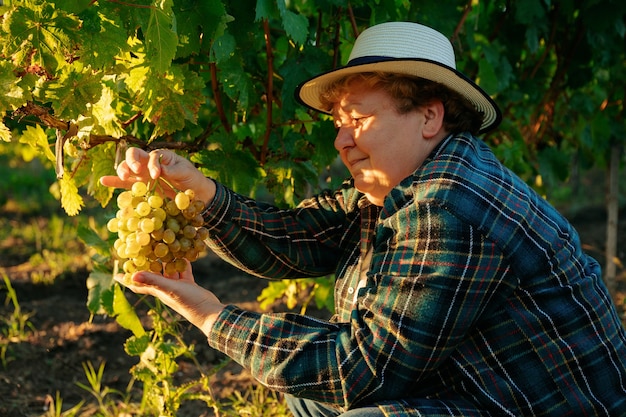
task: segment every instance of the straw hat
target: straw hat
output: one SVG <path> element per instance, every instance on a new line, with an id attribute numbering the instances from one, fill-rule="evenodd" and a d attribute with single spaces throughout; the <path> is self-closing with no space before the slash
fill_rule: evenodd
<path id="1" fill-rule="evenodd" d="M 389 72 L 420 77 L 440 83 L 466 97 L 485 116 L 480 130 L 482 132 L 495 128 L 501 121 L 501 112 L 496 104 L 485 91 L 457 70 L 453 48 L 449 40 L 442 34 L 435 30 L 420 24 L 408 22 L 390 22 L 376 25 L 364 30 L 356 40 L 347 65 L 314 77 L 297 87 L 296 96 L 301 103 L 317 111 L 328 113 L 322 106 L 319 97 L 329 84 L 346 75 L 362 72 Z"/>

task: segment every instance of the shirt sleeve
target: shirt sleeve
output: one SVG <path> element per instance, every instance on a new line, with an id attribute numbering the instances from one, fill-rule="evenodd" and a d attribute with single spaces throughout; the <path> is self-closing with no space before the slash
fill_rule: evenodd
<path id="1" fill-rule="evenodd" d="M 344 208 L 340 192 L 335 194 L 328 192 L 304 201 L 295 209 L 282 209 L 247 198 L 233 192 L 218 183 L 215 197 L 203 216 L 210 235 L 208 241 L 209 247 L 222 258 L 239 268 L 253 275 L 275 279 L 314 277 L 332 274 L 335 270 L 343 248 L 347 243 L 349 224 L 357 220 L 349 220 Z"/>
<path id="2" fill-rule="evenodd" d="M 498 248 L 469 225 L 461 221 L 439 205 L 421 202 L 400 209 L 381 223 L 374 244 L 374 253 L 366 287 L 361 289 L 348 323 L 330 323 L 295 314 L 264 314 L 244 311 L 231 305 L 222 312 L 209 336 L 209 343 L 249 369 L 256 378 L 271 388 L 303 397 L 347 407 L 387 400 L 406 398 L 415 395 L 415 387 L 427 379 L 450 354 L 491 303 L 496 302 L 508 272 L 505 260 Z"/>

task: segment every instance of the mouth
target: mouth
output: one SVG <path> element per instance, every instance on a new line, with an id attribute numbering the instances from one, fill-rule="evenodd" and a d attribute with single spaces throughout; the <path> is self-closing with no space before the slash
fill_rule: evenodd
<path id="1" fill-rule="evenodd" d="M 357 164 L 367 159 L 368 158 L 362 157 L 358 158 L 354 158 L 348 159 L 348 166 L 352 167 Z"/>

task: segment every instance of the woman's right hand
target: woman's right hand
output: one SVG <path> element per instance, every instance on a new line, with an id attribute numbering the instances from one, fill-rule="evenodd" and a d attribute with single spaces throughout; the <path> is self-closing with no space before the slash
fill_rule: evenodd
<path id="1" fill-rule="evenodd" d="M 129 189 L 136 181 L 149 182 L 161 178 L 168 182 L 177 189 L 183 191 L 189 189 L 194 190 L 196 198 L 201 200 L 207 205 L 212 201 L 216 189 L 214 181 L 207 178 L 188 160 L 172 151 L 165 149 L 154 150 L 149 153 L 136 147 L 131 147 L 126 152 L 125 160 L 120 163 L 117 168 L 117 176 L 105 176 L 100 179 L 102 184 L 109 187 L 124 188 Z M 164 183 L 162 188 L 169 197 L 174 197 L 174 191 Z"/>

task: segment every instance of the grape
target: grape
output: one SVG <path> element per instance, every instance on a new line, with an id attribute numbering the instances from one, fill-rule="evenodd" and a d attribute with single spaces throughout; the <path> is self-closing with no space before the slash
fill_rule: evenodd
<path id="1" fill-rule="evenodd" d="M 197 232 L 196 228 L 189 224 L 188 223 L 182 230 L 183 234 L 186 238 L 191 239 L 195 238 Z"/>
<path id="2" fill-rule="evenodd" d="M 139 228 L 139 224 L 140 220 L 138 217 L 131 217 L 126 220 L 126 230 L 133 232 L 137 230 Z"/>
<path id="3" fill-rule="evenodd" d="M 119 220 L 116 218 L 112 218 L 114 219 L 110 219 L 107 223 L 107 228 L 110 232 L 115 233 L 117 233 L 119 230 L 119 226 L 118 228 Z"/>
<path id="4" fill-rule="evenodd" d="M 163 236 L 164 232 L 165 228 L 164 230 L 161 226 L 160 228 L 156 229 L 151 233 L 151 237 L 156 241 L 162 241 Z"/>
<path id="5" fill-rule="evenodd" d="M 167 228 L 163 233 L 163 236 L 162 241 L 167 244 L 170 244 L 175 241 L 176 237 L 176 233 L 171 229 Z"/>
<path id="6" fill-rule="evenodd" d="M 158 208 L 154 208 L 154 210 L 152 210 L 152 217 L 157 218 L 162 221 L 162 222 L 166 220 L 167 216 L 167 214 L 165 210 L 163 208 L 159 207 Z"/>
<path id="7" fill-rule="evenodd" d="M 141 217 L 147 216 L 151 211 L 152 209 L 147 201 L 142 201 L 137 204 L 135 211 Z"/>
<path id="8" fill-rule="evenodd" d="M 151 218 L 153 225 L 153 230 L 157 230 L 162 228 L 163 226 L 163 220 L 158 217 L 154 216 L 156 217 Z"/>
<path id="9" fill-rule="evenodd" d="M 183 191 L 175 190 L 175 198 L 163 197 L 155 192 L 154 187 L 140 181 L 133 184 L 130 190 L 121 192 L 116 199 L 118 210 L 115 217 L 107 222 L 107 231 L 118 234 L 113 246 L 113 252 L 119 258 L 125 275 L 124 282 L 131 282 L 131 275 L 137 271 L 151 271 L 157 273 L 171 274 L 185 271 L 188 261 L 195 261 L 206 248 L 205 240 L 209 237 L 208 231 L 203 225 L 204 221 L 201 214 L 205 208 L 203 202 L 195 199 L 195 192 L 190 189 Z"/>
<path id="10" fill-rule="evenodd" d="M 190 204 L 190 199 L 188 195 L 183 192 L 183 193 L 180 192 L 176 194 L 175 199 L 175 203 L 178 209 L 180 210 L 184 210 L 188 208 Z"/>
<path id="11" fill-rule="evenodd" d="M 169 218 L 166 223 L 167 229 L 171 230 L 174 233 L 178 233 L 180 230 L 181 229 L 179 220 L 176 218 Z"/>
<path id="12" fill-rule="evenodd" d="M 155 209 L 160 208 L 163 206 L 163 198 L 158 195 L 152 195 L 147 199 L 148 203 L 151 207 Z"/>
<path id="13" fill-rule="evenodd" d="M 181 273 L 185 271 L 187 266 L 185 259 L 181 258 L 179 258 L 174 261 L 175 270 Z"/>
<path id="14" fill-rule="evenodd" d="M 150 234 L 145 232 L 138 232 L 136 235 L 137 244 L 138 243 L 142 246 L 140 247 L 145 247 L 150 244 L 151 238 Z"/>
<path id="15" fill-rule="evenodd" d="M 153 232 L 155 228 L 155 224 L 153 219 L 151 218 L 144 218 L 140 220 L 139 225 L 139 229 L 143 232 L 148 233 L 148 234 Z"/>
<path id="16" fill-rule="evenodd" d="M 132 201 L 132 197 L 133 197 L 132 193 L 128 191 L 123 191 L 125 192 L 120 193 L 117 198 L 117 203 L 119 208 L 124 208 L 130 206 Z"/>
<path id="17" fill-rule="evenodd" d="M 180 212 L 180 211 L 176 204 L 174 200 L 168 200 L 165 204 L 165 210 L 168 215 L 173 217 L 177 216 Z"/>
<path id="18" fill-rule="evenodd" d="M 147 193 L 148 188 L 146 184 L 142 182 L 136 182 L 132 185 L 131 190 L 133 196 L 143 196 Z"/>
<path id="19" fill-rule="evenodd" d="M 164 243 L 161 242 L 156 244 L 153 251 L 155 255 L 159 258 L 161 258 L 165 256 L 169 251 L 169 247 Z"/>
<path id="20" fill-rule="evenodd" d="M 168 245 L 170 251 L 173 253 L 179 252 L 181 249 L 181 243 L 179 240 L 175 240 Z"/>

